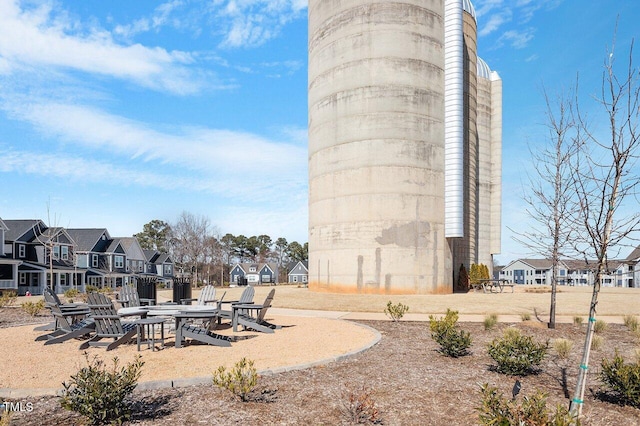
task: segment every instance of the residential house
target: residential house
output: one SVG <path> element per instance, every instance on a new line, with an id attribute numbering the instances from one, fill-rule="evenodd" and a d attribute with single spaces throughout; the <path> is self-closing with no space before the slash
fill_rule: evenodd
<path id="1" fill-rule="evenodd" d="M 290 266 L 288 276 L 288 283 L 303 283 L 306 285 L 308 281 L 308 261 L 299 261 L 291 265 Z"/>
<path id="2" fill-rule="evenodd" d="M 147 261 L 144 252 L 139 243 L 136 237 L 121 237 L 118 238 L 126 256 L 126 271 L 131 274 L 144 274 L 146 271 L 146 265 Z"/>
<path id="3" fill-rule="evenodd" d="M 155 250 L 143 250 L 146 261 L 146 274 L 152 274 L 158 277 L 169 287 L 172 285 L 172 279 L 175 273 L 175 266 L 169 254 L 160 252 Z"/>
<path id="4" fill-rule="evenodd" d="M 230 284 L 249 284 L 253 285 L 270 284 L 278 284 L 278 266 L 274 263 L 238 263 L 230 270 Z"/>
<path id="5" fill-rule="evenodd" d="M 5 256 L 19 262 L 17 273 L 17 281 L 12 286 L 21 296 L 28 292 L 32 294 L 42 294 L 45 284 L 55 291 L 62 291 L 75 283 L 81 282 L 83 271 L 78 271 L 73 267 L 74 241 L 64 228 L 55 227 L 49 228 L 40 220 L 4 220 L 4 249 Z"/>
<path id="6" fill-rule="evenodd" d="M 528 285 L 550 285 L 552 274 L 552 261 L 547 259 L 519 259 L 510 263 L 499 272 L 499 278 L 515 284 Z M 595 261 L 583 261 L 563 259 L 559 262 L 557 280 L 558 285 L 583 286 L 592 286 L 595 280 Z M 601 278 L 601 286 L 606 287 L 634 287 L 638 281 L 633 276 L 638 272 L 634 269 L 638 261 L 633 259 L 633 252 L 629 258 L 623 261 L 619 260 L 612 260 L 608 262 L 608 269 Z"/>
<path id="7" fill-rule="evenodd" d="M 14 259 L 6 254 L 5 241 L 6 241 L 5 236 L 8 230 L 8 228 L 2 219 L 0 217 L 0 293 L 4 290 L 11 291 L 18 291 L 18 270 L 23 261 Z"/>
<path id="8" fill-rule="evenodd" d="M 72 228 L 66 230 L 77 244 L 76 251 L 76 265 L 80 268 L 86 269 L 86 284 L 98 287 L 108 287 L 115 288 L 130 280 L 131 274 L 127 272 L 127 260 L 125 251 L 119 239 L 112 239 L 106 228 Z"/>

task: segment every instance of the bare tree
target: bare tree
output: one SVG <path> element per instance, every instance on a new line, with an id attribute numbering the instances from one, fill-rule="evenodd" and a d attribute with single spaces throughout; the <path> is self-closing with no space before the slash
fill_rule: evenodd
<path id="1" fill-rule="evenodd" d="M 173 258 L 185 268 L 194 274 L 192 283 L 197 283 L 197 274 L 198 262 L 203 261 L 206 251 L 206 244 L 210 231 L 209 219 L 203 216 L 197 216 L 186 211 L 182 212 L 177 222 L 171 226 L 171 239 L 170 237 Z"/>
<path id="2" fill-rule="evenodd" d="M 640 152 L 640 141 L 638 133 L 640 121 L 640 89 L 637 72 L 633 65 L 633 41 L 629 53 L 628 67 L 620 79 L 614 70 L 614 49 L 610 52 L 605 61 L 601 96 L 596 100 L 606 113 L 607 129 L 605 137 L 592 130 L 576 99 L 577 124 L 579 133 L 576 142 L 580 151 L 573 165 L 575 188 L 580 207 L 577 224 L 584 233 L 583 237 L 586 244 L 582 249 L 585 259 L 595 256 L 596 270 L 583 354 L 576 387 L 570 410 L 575 415 L 579 415 L 582 408 L 599 294 L 603 275 L 607 270 L 608 255 L 610 248 L 620 245 L 640 228 L 640 213 L 625 206 L 625 200 L 637 202 L 640 179 L 636 163 Z"/>
<path id="3" fill-rule="evenodd" d="M 570 98 L 563 95 L 558 96 L 556 102 L 552 104 L 545 90 L 546 113 L 548 136 L 547 143 L 535 151 L 530 148 L 536 173 L 529 177 L 530 190 L 524 198 L 528 206 L 526 210 L 534 224 L 531 230 L 523 231 L 514 230 L 516 235 L 515 239 L 533 252 L 541 255 L 546 259 L 550 259 L 552 264 L 550 313 L 548 327 L 555 328 L 556 300 L 560 258 L 566 255 L 565 249 L 572 247 L 571 238 L 576 236 L 570 224 L 575 215 L 577 206 L 572 179 L 571 159 L 576 155 L 577 149 L 573 141 L 575 127 Z"/>

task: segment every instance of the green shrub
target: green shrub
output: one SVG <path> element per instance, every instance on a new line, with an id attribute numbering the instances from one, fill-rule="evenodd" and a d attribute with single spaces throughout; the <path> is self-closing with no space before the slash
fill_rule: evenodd
<path id="1" fill-rule="evenodd" d="M 0 297 L 0 308 L 9 307 L 13 305 L 17 299 L 17 293 L 14 291 L 3 291 Z"/>
<path id="2" fill-rule="evenodd" d="M 498 316 L 495 314 L 491 314 L 484 317 L 484 329 L 487 330 L 491 330 L 494 328 L 498 321 Z"/>
<path id="3" fill-rule="evenodd" d="M 397 321 L 403 317 L 405 313 L 409 311 L 409 307 L 399 302 L 395 305 L 390 301 L 388 301 L 387 305 L 384 311 L 385 314 L 394 321 Z"/>
<path id="4" fill-rule="evenodd" d="M 94 293 L 99 291 L 99 289 L 97 286 L 91 285 L 86 285 L 85 290 L 86 288 L 86 293 Z"/>
<path id="5" fill-rule="evenodd" d="M 512 329 L 515 330 L 504 334 L 502 338 L 495 339 L 488 346 L 488 352 L 490 356 L 497 364 L 497 371 L 504 374 L 523 376 L 533 373 L 535 369 L 542 361 L 547 354 L 548 346 L 548 342 L 544 343 L 536 343 L 531 336 L 522 335 L 517 329 Z"/>
<path id="6" fill-rule="evenodd" d="M 352 391 L 348 392 L 344 395 L 344 401 L 341 410 L 342 414 L 346 417 L 350 424 L 376 424 L 381 423 L 380 413 L 372 396 L 372 391 L 363 386 L 361 390 L 356 392 Z"/>
<path id="7" fill-rule="evenodd" d="M 554 412 L 550 412 L 546 404 L 547 395 L 545 393 L 538 391 L 531 396 L 527 396 L 523 397 L 522 404 L 517 404 L 516 400 L 508 400 L 494 387 L 485 384 L 481 386 L 482 399 L 480 407 L 476 408 L 479 412 L 479 424 L 489 426 L 508 426 L 512 425 L 545 426 L 549 425 L 556 426 L 580 426 L 579 419 L 572 417 L 567 408 L 557 405 Z"/>
<path id="8" fill-rule="evenodd" d="M 582 325 L 584 320 L 582 316 L 574 316 L 573 321 L 574 324 L 577 325 Z"/>
<path id="9" fill-rule="evenodd" d="M 594 326 L 594 332 L 596 333 L 600 333 L 604 332 L 607 328 L 607 323 L 603 320 L 598 319 L 598 320 L 595 321 Z"/>
<path id="10" fill-rule="evenodd" d="M 553 346 L 559 358 L 566 359 L 571 351 L 573 346 L 573 341 L 564 338 L 560 338 L 553 341 Z"/>
<path id="11" fill-rule="evenodd" d="M 256 368 L 254 366 L 254 361 L 243 358 L 235 364 L 231 371 L 227 372 L 225 367 L 221 365 L 213 375 L 213 383 L 219 387 L 228 390 L 235 395 L 239 397 L 244 402 L 249 401 L 249 395 L 257 384 L 258 377 Z"/>
<path id="12" fill-rule="evenodd" d="M 24 311 L 30 315 L 34 317 L 41 313 L 44 308 L 45 308 L 45 301 L 42 299 L 38 300 L 40 301 L 34 302 L 30 301 L 22 303 L 21 306 Z"/>
<path id="13" fill-rule="evenodd" d="M 592 335 L 592 340 L 590 345 L 590 349 L 594 351 L 600 350 L 603 344 L 604 340 L 602 336 L 596 335 Z"/>
<path id="14" fill-rule="evenodd" d="M 527 321 L 531 320 L 531 315 L 528 313 L 525 313 L 521 314 L 521 320 L 523 321 Z"/>
<path id="15" fill-rule="evenodd" d="M 456 324 L 458 319 L 458 312 L 448 309 L 445 317 L 441 319 L 437 319 L 432 315 L 429 316 L 431 336 L 440 346 L 440 352 L 447 356 L 456 358 L 465 355 L 469 353 L 468 349 L 471 345 L 472 341 L 469 333 L 458 329 Z"/>
<path id="16" fill-rule="evenodd" d="M 624 324 L 630 331 L 634 332 L 638 331 L 639 327 L 638 317 L 631 315 L 625 315 L 624 318 Z"/>
<path id="17" fill-rule="evenodd" d="M 107 369 L 103 361 L 94 356 L 93 360 L 89 360 L 89 355 L 85 352 L 87 366 L 79 370 L 71 379 L 69 383 L 63 383 L 64 388 L 61 398 L 62 407 L 88 417 L 92 424 L 120 423 L 130 418 L 131 412 L 130 404 L 127 400 L 134 390 L 141 375 L 142 367 L 144 363 L 138 354 L 134 362 L 130 363 L 125 367 L 119 368 L 119 361 L 117 357 L 113 357 L 113 364 L 111 369 Z"/>
<path id="18" fill-rule="evenodd" d="M 640 408 L 640 362 L 630 363 L 625 363 L 623 357 L 616 352 L 613 360 L 602 359 L 601 366 L 600 378 L 607 391 L 622 404 Z"/>

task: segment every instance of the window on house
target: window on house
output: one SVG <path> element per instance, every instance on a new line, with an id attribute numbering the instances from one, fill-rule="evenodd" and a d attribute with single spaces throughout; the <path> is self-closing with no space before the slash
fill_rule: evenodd
<path id="1" fill-rule="evenodd" d="M 299 276 L 295 275 L 293 277 L 293 282 L 298 282 L 298 277 Z"/>
<path id="2" fill-rule="evenodd" d="M 115 268 L 116 268 L 120 269 L 124 267 L 124 257 L 122 256 L 115 256 L 114 261 Z"/>
<path id="3" fill-rule="evenodd" d="M 67 275 L 65 274 L 61 274 L 60 277 L 60 285 L 62 286 L 66 286 L 67 284 Z"/>
<path id="4" fill-rule="evenodd" d="M 18 256 L 21 258 L 25 258 L 26 256 L 26 246 L 21 244 L 18 247 Z"/>
<path id="5" fill-rule="evenodd" d="M 53 248 L 53 258 L 55 259 L 59 259 L 60 257 L 60 246 L 56 245 L 54 245 Z"/>
<path id="6" fill-rule="evenodd" d="M 250 267 L 249 270 L 249 272 L 256 272 L 256 268 L 254 267 Z"/>
<path id="7" fill-rule="evenodd" d="M 92 267 L 97 268 L 98 266 L 98 255 L 94 255 L 96 254 L 92 255 Z"/>
<path id="8" fill-rule="evenodd" d="M 270 275 L 266 274 L 263 274 L 261 277 L 262 282 L 270 282 L 271 278 Z"/>
<path id="9" fill-rule="evenodd" d="M 172 274 L 172 269 L 171 265 L 164 265 L 164 273 L 165 275 L 169 275 Z"/>
<path id="10" fill-rule="evenodd" d="M 307 282 L 307 277 L 308 276 L 304 275 L 302 277 L 302 282 Z"/>
<path id="11" fill-rule="evenodd" d="M 61 259 L 64 260 L 68 260 L 69 256 L 69 247 L 67 246 L 62 246 L 61 249 Z"/>
<path id="12" fill-rule="evenodd" d="M 26 285 L 27 283 L 27 274 L 25 273 L 19 273 L 19 285 Z"/>

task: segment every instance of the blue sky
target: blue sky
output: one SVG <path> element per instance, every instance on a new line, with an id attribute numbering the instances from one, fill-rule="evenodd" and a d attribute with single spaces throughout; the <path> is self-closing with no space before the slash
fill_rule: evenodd
<path id="1" fill-rule="evenodd" d="M 174 222 L 183 211 L 205 216 L 223 233 L 252 235 L 263 234 L 303 242 L 307 240 L 307 2 L 303 0 L 179 0 L 164 2 L 83 0 L 79 1 L 34 1 L 0 0 L 0 218 L 41 218 L 53 225 L 72 227 L 107 227 L 113 236 L 127 236 L 139 231 L 153 218 Z M 502 76 L 504 88 L 503 173 L 503 254 L 497 258 L 504 263 L 528 254 L 512 240 L 508 228 L 526 221 L 521 194 L 526 180 L 527 144 L 534 145 L 544 138 L 544 102 L 540 91 L 543 84 L 551 94 L 573 85 L 578 71 L 584 94 L 595 93 L 618 16 L 617 51 L 627 51 L 640 15 L 640 3 L 635 0 L 477 0 L 480 56 Z"/>

